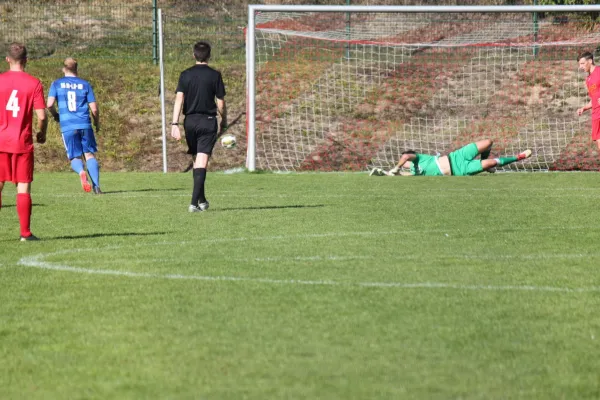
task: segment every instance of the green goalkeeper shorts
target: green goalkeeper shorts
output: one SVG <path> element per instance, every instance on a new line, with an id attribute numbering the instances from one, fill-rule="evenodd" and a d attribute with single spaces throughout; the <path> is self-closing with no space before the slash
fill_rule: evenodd
<path id="1" fill-rule="evenodd" d="M 479 153 L 475 143 L 471 143 L 457 150 L 448 154 L 452 170 L 452 175 L 457 176 L 475 175 L 483 171 L 481 160 L 473 160 Z"/>

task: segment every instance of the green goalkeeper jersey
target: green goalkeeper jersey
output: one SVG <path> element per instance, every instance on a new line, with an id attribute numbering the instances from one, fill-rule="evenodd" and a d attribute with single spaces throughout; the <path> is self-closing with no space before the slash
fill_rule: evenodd
<path id="1" fill-rule="evenodd" d="M 437 160 L 438 157 L 424 154 L 416 154 L 416 159 L 412 161 L 412 166 L 411 164 L 410 170 L 413 175 L 435 176 L 439 176 L 443 175 L 439 167 Z"/>

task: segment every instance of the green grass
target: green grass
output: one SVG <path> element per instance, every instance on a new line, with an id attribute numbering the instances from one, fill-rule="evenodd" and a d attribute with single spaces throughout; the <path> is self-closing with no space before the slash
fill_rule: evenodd
<path id="1" fill-rule="evenodd" d="M 102 185 L 107 194 L 98 198 L 81 192 L 75 174 L 39 173 L 33 186 L 33 232 L 44 240 L 34 243 L 19 243 L 13 186 L 4 188 L 0 225 L 0 399 L 278 399 L 282 398 L 399 399 L 599 399 L 600 291 L 600 231 L 596 216 L 600 188 L 595 174 L 501 174 L 462 178 L 371 178 L 363 174 L 210 174 L 207 189 L 212 208 L 206 213 L 188 214 L 191 174 L 104 174 Z"/>

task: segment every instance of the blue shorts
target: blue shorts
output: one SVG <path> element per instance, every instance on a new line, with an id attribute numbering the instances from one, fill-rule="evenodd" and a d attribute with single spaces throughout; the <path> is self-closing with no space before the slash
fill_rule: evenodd
<path id="1" fill-rule="evenodd" d="M 80 157 L 85 153 L 97 153 L 97 146 L 93 130 L 91 129 L 78 129 L 71 131 L 63 132 L 62 135 L 67 155 L 69 160 Z"/>

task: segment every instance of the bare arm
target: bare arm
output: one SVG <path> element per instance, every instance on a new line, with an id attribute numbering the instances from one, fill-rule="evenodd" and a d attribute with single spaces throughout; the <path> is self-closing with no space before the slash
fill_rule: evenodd
<path id="1" fill-rule="evenodd" d="M 393 175 L 398 174 L 400 168 L 402 168 L 406 163 L 410 161 L 410 162 L 414 161 L 417 157 L 415 154 L 412 154 L 406 153 L 402 155 L 397 164 L 393 169 L 388 172 Z M 411 174 L 399 173 L 401 174 L 399 175 L 413 175 Z"/>
<path id="2" fill-rule="evenodd" d="M 59 115 L 57 111 L 56 112 L 55 102 L 55 98 L 53 97 L 48 97 L 47 103 L 46 106 L 48 110 L 52 116 L 54 120 L 54 121 L 59 122 Z"/>
<path id="3" fill-rule="evenodd" d="M 227 109 L 225 99 L 217 99 L 217 104 L 218 112 L 221 118 L 220 130 L 220 134 L 223 134 L 224 132 L 228 127 L 227 116 Z"/>
<path id="4" fill-rule="evenodd" d="M 580 115 L 581 115 L 586 111 L 592 109 L 593 105 L 591 99 L 588 104 L 587 104 L 583 107 L 577 110 L 577 114 Z"/>
<path id="5" fill-rule="evenodd" d="M 95 102 L 91 102 L 93 103 L 89 103 L 89 106 L 93 121 L 96 131 L 100 131 L 99 118 L 99 108 L 97 103 Z"/>
<path id="6" fill-rule="evenodd" d="M 38 119 L 37 124 L 38 131 L 36 134 L 36 141 L 41 144 L 45 143 L 46 139 L 47 126 L 48 122 L 46 115 L 45 109 L 36 109 L 35 111 Z"/>
<path id="7" fill-rule="evenodd" d="M 176 95 L 174 105 L 172 120 L 171 136 L 177 140 L 181 140 L 181 135 L 180 131 L 179 126 L 173 124 L 178 124 L 179 118 L 182 108 L 183 104 L 184 96 L 183 92 L 177 92 Z"/>
<path id="8" fill-rule="evenodd" d="M 398 163 L 395 168 L 395 169 L 399 169 L 403 167 L 406 162 L 411 161 L 411 162 L 415 160 L 417 158 L 415 154 L 403 154 L 398 162 Z"/>

